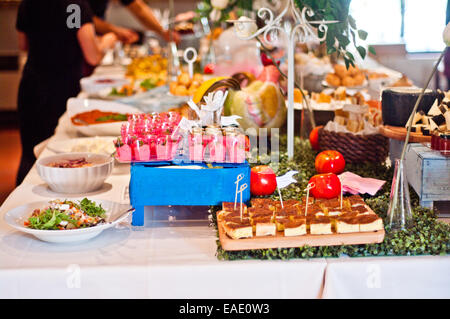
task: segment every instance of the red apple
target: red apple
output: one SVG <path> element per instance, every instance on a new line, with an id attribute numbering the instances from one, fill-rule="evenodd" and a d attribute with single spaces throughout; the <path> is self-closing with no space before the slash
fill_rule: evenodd
<path id="1" fill-rule="evenodd" d="M 312 148 L 313 149 L 317 151 L 321 150 L 320 149 L 319 140 L 319 136 L 318 131 L 320 127 L 316 127 L 310 132 L 309 139 L 310 143 Z"/>
<path id="2" fill-rule="evenodd" d="M 309 183 L 314 183 L 314 187 L 310 191 L 311 195 L 315 198 L 323 198 L 328 199 L 335 198 L 340 196 L 341 190 L 341 184 L 340 180 L 336 174 L 330 173 L 325 174 L 319 174 L 312 177 L 309 181 Z"/>
<path id="3" fill-rule="evenodd" d="M 317 155 L 315 161 L 315 165 L 316 171 L 320 174 L 330 173 L 339 174 L 343 172 L 345 167 L 345 160 L 343 156 L 340 152 L 333 150 L 327 150 L 322 152 Z"/>
<path id="4" fill-rule="evenodd" d="M 251 168 L 251 175 L 250 188 L 251 194 L 256 196 L 271 195 L 275 191 L 277 186 L 276 175 L 272 169 L 268 166 L 265 165 L 255 166 L 255 167 Z"/>

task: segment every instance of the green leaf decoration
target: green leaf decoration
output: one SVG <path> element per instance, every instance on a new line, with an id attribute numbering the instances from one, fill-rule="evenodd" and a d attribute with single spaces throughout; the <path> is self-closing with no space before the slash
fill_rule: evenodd
<path id="1" fill-rule="evenodd" d="M 364 59 L 366 55 L 366 50 L 365 48 L 361 46 L 357 46 L 357 50 L 361 57 Z"/>
<path id="2" fill-rule="evenodd" d="M 362 30 L 358 30 L 358 35 L 361 40 L 366 40 L 368 35 L 368 33 L 366 31 Z"/>

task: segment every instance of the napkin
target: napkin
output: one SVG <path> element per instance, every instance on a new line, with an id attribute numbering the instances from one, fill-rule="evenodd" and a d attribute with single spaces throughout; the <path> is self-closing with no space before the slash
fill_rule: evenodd
<path id="1" fill-rule="evenodd" d="M 364 178 L 358 175 L 351 172 L 345 172 L 339 175 L 344 192 L 348 192 L 354 195 L 357 194 L 362 194 L 367 193 L 373 196 L 377 193 L 380 188 L 384 185 L 385 181 L 372 178 Z"/>

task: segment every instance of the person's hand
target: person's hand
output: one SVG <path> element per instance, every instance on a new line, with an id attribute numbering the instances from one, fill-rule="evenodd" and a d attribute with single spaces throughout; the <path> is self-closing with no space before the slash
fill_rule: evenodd
<path id="1" fill-rule="evenodd" d="M 177 45 L 180 41 L 180 36 L 177 32 L 168 30 L 165 30 L 162 35 L 164 39 L 168 42 L 172 41 L 176 43 Z"/>
<path id="2" fill-rule="evenodd" d="M 130 44 L 135 42 L 139 40 L 139 38 L 138 34 L 134 31 L 130 29 L 119 27 L 116 26 L 114 29 L 114 33 L 120 41 L 126 44 Z"/>
<path id="3" fill-rule="evenodd" d="M 115 44 L 118 40 L 117 36 L 112 32 L 111 32 L 104 34 L 101 38 L 101 47 L 104 49 L 109 49 L 113 48 Z"/>

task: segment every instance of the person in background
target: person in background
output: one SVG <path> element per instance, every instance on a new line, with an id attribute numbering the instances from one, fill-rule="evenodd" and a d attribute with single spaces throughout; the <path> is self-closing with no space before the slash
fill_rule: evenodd
<path id="1" fill-rule="evenodd" d="M 80 80 L 82 76 L 83 59 L 94 65 L 100 63 L 107 49 L 112 48 L 117 40 L 116 34 L 108 33 L 100 38 L 96 37 L 91 8 L 85 0 L 46 0 L 44 6 L 41 1 L 29 0 L 23 0 L 20 4 L 16 24 L 20 49 L 28 51 L 27 61 L 23 71 L 18 94 L 18 105 L 19 125 L 22 148 L 22 155 L 16 182 L 20 184 L 36 160 L 33 151 L 34 146 L 53 135 L 59 119 L 66 109 L 66 102 L 71 97 L 75 97 L 80 91 Z"/>
<path id="2" fill-rule="evenodd" d="M 154 15 L 150 7 L 149 8 L 143 0 L 119 0 L 144 26 L 160 35 L 166 42 L 173 41 L 177 43 L 180 41 L 180 37 L 178 33 L 164 29 Z M 113 32 L 121 42 L 128 44 L 136 42 L 139 38 L 138 34 L 132 30 L 114 25 L 105 21 L 104 18 L 105 13 L 109 0 L 88 0 L 89 3 L 92 9 L 94 16 L 93 20 L 97 31 L 101 34 L 109 32 Z"/>

